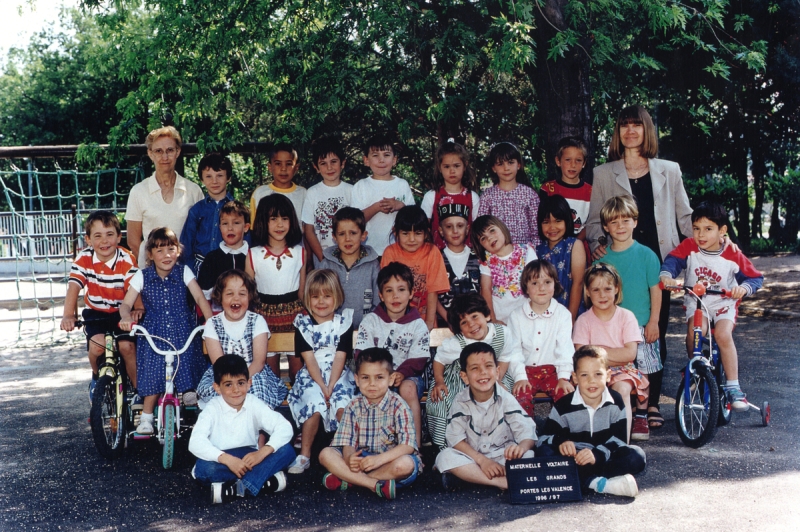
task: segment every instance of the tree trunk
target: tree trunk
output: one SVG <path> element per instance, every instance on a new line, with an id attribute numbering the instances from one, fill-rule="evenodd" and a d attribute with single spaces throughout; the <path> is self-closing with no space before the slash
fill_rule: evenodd
<path id="1" fill-rule="evenodd" d="M 537 14 L 537 29 L 535 33 L 537 45 L 537 67 L 528 69 L 539 97 L 538 111 L 542 116 L 541 124 L 544 135 L 545 152 L 549 177 L 561 176 L 554 161 L 559 139 L 568 136 L 577 136 L 582 138 L 588 150 L 588 157 L 582 177 L 591 183 L 595 157 L 595 141 L 592 128 L 591 91 L 589 72 L 590 63 L 588 54 L 591 44 L 590 39 L 584 39 L 579 47 L 575 47 L 562 57 L 552 60 L 547 59 L 549 42 L 557 33 L 553 25 L 560 29 L 567 29 L 567 23 L 564 18 L 564 7 L 569 3 L 565 0 L 548 0 L 542 4 L 542 13 Z"/>
<path id="2" fill-rule="evenodd" d="M 751 169 L 753 177 L 753 183 L 755 195 L 755 199 L 753 215 L 751 223 L 751 234 L 752 238 L 762 238 L 762 225 L 763 207 L 765 196 L 767 170 L 765 157 L 756 149 L 751 150 L 752 164 Z"/>

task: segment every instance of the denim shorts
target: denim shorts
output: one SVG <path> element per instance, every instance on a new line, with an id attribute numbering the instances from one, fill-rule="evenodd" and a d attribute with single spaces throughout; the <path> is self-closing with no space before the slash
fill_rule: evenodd
<path id="1" fill-rule="evenodd" d="M 410 377 L 406 377 L 402 382 L 412 381 L 416 386 L 418 399 L 421 399 L 426 391 L 424 379 L 422 376 L 414 376 Z M 399 394 L 399 387 L 392 387 L 392 391 Z"/>
<path id="2" fill-rule="evenodd" d="M 420 456 L 415 451 L 415 453 L 408 455 L 412 460 L 414 464 L 414 469 L 411 474 L 403 479 L 395 480 L 396 487 L 404 487 L 409 485 L 415 481 L 421 471 L 422 463 Z M 379 454 L 380 453 L 372 453 L 362 449 L 362 457 Z M 343 449 L 340 447 L 331 447 L 341 454 L 343 454 Z"/>

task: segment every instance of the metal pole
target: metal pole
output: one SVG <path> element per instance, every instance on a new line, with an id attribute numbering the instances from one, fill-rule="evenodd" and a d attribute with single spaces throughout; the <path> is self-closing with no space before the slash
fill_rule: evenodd
<path id="1" fill-rule="evenodd" d="M 33 212 L 33 170 L 32 159 L 28 159 L 28 193 L 29 209 L 28 207 L 29 212 Z"/>
<path id="2" fill-rule="evenodd" d="M 77 208 L 76 204 L 71 204 L 72 228 L 72 251 L 73 261 L 76 259 L 78 243 L 78 235 L 77 212 Z"/>

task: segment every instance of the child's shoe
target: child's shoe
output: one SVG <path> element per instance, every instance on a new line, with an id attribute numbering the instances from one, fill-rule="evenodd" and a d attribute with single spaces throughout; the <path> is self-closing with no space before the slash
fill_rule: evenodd
<path id="1" fill-rule="evenodd" d="M 293 440 L 292 444 L 295 449 L 301 449 L 302 445 L 302 434 L 298 433 Z"/>
<path id="2" fill-rule="evenodd" d="M 460 485 L 460 479 L 453 474 L 449 472 L 445 472 L 441 474 L 442 485 L 445 491 L 453 491 L 457 490 Z"/>
<path id="3" fill-rule="evenodd" d="M 267 480 L 262 489 L 262 491 L 270 493 L 281 492 L 286 488 L 287 482 L 286 476 L 283 471 L 279 471 L 274 475 Z"/>
<path id="4" fill-rule="evenodd" d="M 650 433 L 648 424 L 646 416 L 638 416 L 638 415 L 633 418 L 632 430 L 630 438 L 633 441 L 647 441 L 650 437 Z"/>
<path id="5" fill-rule="evenodd" d="M 396 497 L 395 489 L 396 487 L 395 480 L 391 479 L 392 480 L 384 480 L 376 482 L 375 490 L 376 494 L 381 498 L 392 500 Z"/>
<path id="6" fill-rule="evenodd" d="M 310 458 L 302 455 L 298 455 L 292 463 L 288 469 L 288 474 L 301 474 L 310 467 Z"/>
<path id="7" fill-rule="evenodd" d="M 620 496 L 631 497 L 636 497 L 638 494 L 638 486 L 634 477 L 630 474 L 609 478 L 599 477 L 595 490 L 596 492 Z"/>
<path id="8" fill-rule="evenodd" d="M 140 418 L 139 423 L 136 430 L 137 433 L 143 435 L 150 435 L 154 434 L 153 417 L 152 415 L 149 416 L 143 415 Z"/>
<path id="9" fill-rule="evenodd" d="M 343 491 L 347 490 L 349 486 L 348 482 L 342 480 L 330 473 L 326 473 L 323 477 L 322 482 L 323 486 L 329 490 L 336 491 L 336 490 Z"/>
<path id="10" fill-rule="evenodd" d="M 96 378 L 92 378 L 90 382 L 88 388 L 90 405 L 92 403 L 93 399 L 94 391 L 97 383 L 97 379 Z"/>
<path id="11" fill-rule="evenodd" d="M 243 489 L 240 489 L 239 480 L 233 480 L 225 482 L 216 482 L 211 484 L 211 504 L 219 504 L 229 502 L 237 497 L 243 497 L 244 493 Z"/>
<path id="12" fill-rule="evenodd" d="M 746 395 L 739 386 L 726 389 L 726 394 L 728 395 L 728 399 L 731 404 L 731 407 L 734 411 L 741 412 L 749 410 L 749 404 L 746 398 Z"/>

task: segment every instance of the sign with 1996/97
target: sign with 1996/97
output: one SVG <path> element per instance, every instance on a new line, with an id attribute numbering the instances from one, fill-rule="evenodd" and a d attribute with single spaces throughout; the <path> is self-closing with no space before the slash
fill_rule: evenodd
<path id="1" fill-rule="evenodd" d="M 582 499 L 577 467 L 573 458 L 560 456 L 538 457 L 506 461 L 506 473 L 509 490 L 510 502 L 514 504 L 523 504 L 578 501 Z"/>

